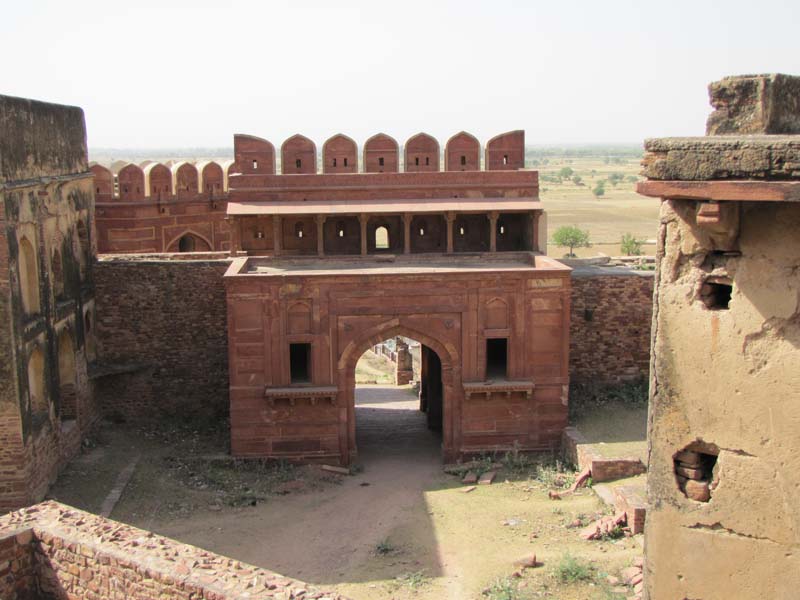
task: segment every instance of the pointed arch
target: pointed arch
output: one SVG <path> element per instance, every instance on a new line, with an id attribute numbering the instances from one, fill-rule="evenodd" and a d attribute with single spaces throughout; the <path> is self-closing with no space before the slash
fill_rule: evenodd
<path id="1" fill-rule="evenodd" d="M 129 162 L 118 171 L 117 177 L 120 201 L 140 201 L 144 199 L 146 194 L 145 177 L 143 169 L 139 166 Z"/>
<path id="2" fill-rule="evenodd" d="M 172 239 L 166 247 L 168 252 L 207 252 L 212 250 L 213 246 L 208 238 L 201 234 L 191 229 L 186 229 L 180 234 Z M 191 243 L 191 249 L 184 245 L 182 250 L 181 240 L 186 240 L 186 243 Z"/>
<path id="3" fill-rule="evenodd" d="M 172 183 L 172 173 L 168 167 L 161 163 L 151 162 L 143 167 L 145 186 L 145 196 L 153 200 L 165 200 L 170 198 L 173 194 Z"/>
<path id="4" fill-rule="evenodd" d="M 245 134 L 234 134 L 234 160 L 237 164 L 240 172 L 244 174 L 276 174 L 276 154 L 274 145 L 268 140 L 254 136 Z"/>
<path id="5" fill-rule="evenodd" d="M 486 143 L 485 152 L 485 170 L 515 170 L 524 168 L 525 150 L 525 134 L 524 130 L 516 130 L 497 135 L 492 138 Z"/>
<path id="6" fill-rule="evenodd" d="M 172 165 L 171 170 L 171 180 L 172 188 L 176 197 L 180 199 L 187 199 L 197 197 L 198 184 L 199 178 L 197 169 L 193 163 L 182 161 Z"/>
<path id="7" fill-rule="evenodd" d="M 37 253 L 34 244 L 31 243 L 27 237 L 23 236 L 19 241 L 19 251 L 18 264 L 20 288 L 23 310 L 26 315 L 33 315 L 40 313 L 40 300 L 39 273 Z"/>

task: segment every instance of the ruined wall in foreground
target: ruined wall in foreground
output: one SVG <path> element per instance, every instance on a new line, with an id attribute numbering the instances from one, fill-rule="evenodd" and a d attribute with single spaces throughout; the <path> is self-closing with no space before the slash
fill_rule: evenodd
<path id="1" fill-rule="evenodd" d="M 47 502 L 0 518 L 0 598 L 7 600 L 30 600 L 35 598 L 140 599 L 173 600 L 195 598 L 219 600 L 288 598 L 346 600 L 335 592 L 319 590 L 305 583 L 139 529 L 53 502 Z"/>
<path id="2" fill-rule="evenodd" d="M 105 414 L 133 420 L 153 419 L 165 415 L 184 417 L 199 416 L 211 417 L 226 414 L 228 410 L 227 331 L 225 293 L 222 278 L 229 261 L 223 259 L 185 260 L 117 256 L 103 258 L 95 264 L 98 348 L 101 359 L 97 383 Z"/>
<path id="3" fill-rule="evenodd" d="M 570 383 L 591 383 L 601 385 L 613 385 L 621 382 L 648 378 L 650 354 L 649 348 L 653 303 L 653 273 L 601 267 L 583 267 L 572 270 L 572 303 L 570 337 Z"/>
<path id="4" fill-rule="evenodd" d="M 800 369 L 800 216 L 798 163 L 800 136 L 761 135 L 648 140 L 645 173 L 649 180 L 639 185 L 640 193 L 662 198 L 655 297 L 649 425 L 648 510 L 645 541 L 645 598 L 732 598 L 748 600 L 796 598 L 800 587 Z M 800 112 L 800 90 L 794 104 Z"/>

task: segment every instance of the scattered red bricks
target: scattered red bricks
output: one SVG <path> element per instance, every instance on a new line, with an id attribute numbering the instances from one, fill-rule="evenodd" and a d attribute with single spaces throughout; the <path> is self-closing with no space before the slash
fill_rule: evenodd
<path id="1" fill-rule="evenodd" d="M 580 537 L 586 540 L 595 540 L 612 534 L 617 528 L 626 530 L 627 516 L 625 513 L 618 513 L 613 516 L 605 516 L 583 529 L 580 533 Z"/>
<path id="2" fill-rule="evenodd" d="M 478 485 L 488 485 L 492 484 L 496 476 L 496 471 L 487 471 L 481 475 L 478 481 Z"/>
<path id="3" fill-rule="evenodd" d="M 468 471 L 462 479 L 462 483 L 468 485 L 472 485 L 478 482 L 478 474 L 473 471 Z"/>

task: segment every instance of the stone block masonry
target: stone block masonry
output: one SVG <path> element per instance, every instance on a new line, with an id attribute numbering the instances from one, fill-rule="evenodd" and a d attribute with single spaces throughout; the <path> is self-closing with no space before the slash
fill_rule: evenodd
<path id="1" fill-rule="evenodd" d="M 229 600 L 245 598 L 256 600 L 270 598 L 315 600 L 347 600 L 337 593 L 318 589 L 305 583 L 148 532 L 53 502 L 46 502 L 0 518 L 0 597 L 4 600 L 29 600 L 35 598 L 70 598 L 126 600 L 184 599 Z"/>
<path id="2" fill-rule="evenodd" d="M 159 257 L 101 257 L 95 268 L 98 321 L 97 325 L 98 345 L 101 360 L 98 371 L 97 386 L 105 414 L 121 416 L 131 421 L 158 418 L 165 415 L 213 417 L 228 414 L 227 332 L 225 294 L 222 276 L 229 263 L 226 259 L 184 260 L 165 260 Z"/>

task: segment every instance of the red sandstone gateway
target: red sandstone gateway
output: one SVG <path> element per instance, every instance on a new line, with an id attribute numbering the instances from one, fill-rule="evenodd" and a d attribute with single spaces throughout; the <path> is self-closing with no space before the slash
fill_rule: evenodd
<path id="1" fill-rule="evenodd" d="M 358 154 L 348 137 L 336 135 L 323 146 L 324 175 L 307 166 L 314 143 L 297 135 L 283 145 L 283 175 L 260 169 L 274 162 L 274 147 L 251 136 L 235 136 L 236 173 L 230 176 L 227 210 L 234 260 L 225 277 L 228 300 L 231 434 L 233 455 L 334 460 L 346 464 L 357 456 L 354 407 L 355 365 L 362 353 L 372 345 L 400 334 L 422 343 L 421 405 L 432 427 L 442 429 L 444 460 L 486 451 L 552 449 L 558 445 L 567 417 L 570 269 L 544 256 L 545 227 L 536 171 L 519 170 L 524 161 L 524 137 L 520 131 L 495 138 L 499 147 L 485 150 L 490 171 L 479 171 L 480 146 L 475 138 L 463 132 L 446 144 L 446 172 L 439 171 L 439 146 L 430 136 L 416 135 L 405 146 L 405 172 L 396 172 L 397 151 L 387 136 L 375 136 L 365 154 L 370 172 L 354 173 L 351 163 Z"/>

